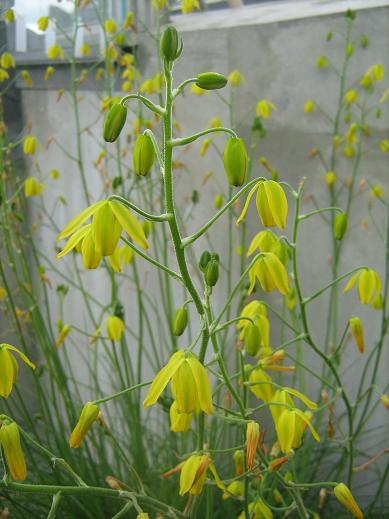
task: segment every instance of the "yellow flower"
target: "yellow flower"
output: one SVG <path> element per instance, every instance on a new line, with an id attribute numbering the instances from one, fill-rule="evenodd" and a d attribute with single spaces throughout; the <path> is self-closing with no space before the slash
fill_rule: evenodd
<path id="1" fill-rule="evenodd" d="M 104 74 L 104 68 L 100 67 L 99 67 L 96 72 L 95 76 L 95 80 L 97 81 L 101 80 Z"/>
<path id="2" fill-rule="evenodd" d="M 316 61 L 316 66 L 317 64 L 318 68 L 323 69 L 327 67 L 328 65 L 328 60 L 326 56 L 322 55 L 319 55 Z"/>
<path id="3" fill-rule="evenodd" d="M 379 198 L 383 198 L 385 193 L 383 188 L 381 187 L 383 186 L 375 185 L 373 187 L 372 185 L 371 191 L 370 193 L 372 197 Z"/>
<path id="4" fill-rule="evenodd" d="M 349 106 L 355 102 L 358 96 L 357 90 L 351 89 L 350 90 L 346 92 L 344 97 L 345 103 Z"/>
<path id="5" fill-rule="evenodd" d="M 81 444 L 86 434 L 90 428 L 93 423 L 99 415 L 99 407 L 91 402 L 87 402 L 84 406 L 81 413 L 79 420 L 72 432 L 69 439 L 69 444 L 70 448 L 78 448 Z"/>
<path id="6" fill-rule="evenodd" d="M 169 0 L 152 0 L 152 7 L 157 10 L 169 9 L 170 7 Z"/>
<path id="7" fill-rule="evenodd" d="M 89 45 L 85 43 L 80 46 L 80 51 L 81 55 L 85 57 L 90 55 L 90 50 L 91 50 Z"/>
<path id="8" fill-rule="evenodd" d="M 126 15 L 125 22 L 124 20 L 123 27 L 124 29 L 128 29 L 133 26 L 133 16 L 134 16 L 132 12 L 128 12 Z"/>
<path id="9" fill-rule="evenodd" d="M 246 433 L 246 463 L 248 470 L 252 470 L 254 467 L 255 457 L 257 448 L 259 441 L 259 424 L 254 421 L 250 421 L 247 426 Z"/>
<path id="10" fill-rule="evenodd" d="M 225 500 L 232 497 L 242 497 L 244 494 L 244 483 L 241 481 L 237 480 L 232 482 L 227 486 L 226 490 L 223 494 L 222 498 Z"/>
<path id="11" fill-rule="evenodd" d="M 1 68 L 0 69 L 0 83 L 4 82 L 5 80 L 9 79 L 9 75 L 7 71 Z"/>
<path id="12" fill-rule="evenodd" d="M 326 184 L 330 187 L 335 185 L 337 178 L 336 174 L 332 171 L 328 171 L 325 176 L 325 180 Z"/>
<path id="13" fill-rule="evenodd" d="M 346 145 L 343 149 L 343 154 L 346 158 L 350 158 L 354 156 L 355 154 L 355 150 L 352 145 Z"/>
<path id="14" fill-rule="evenodd" d="M 279 259 L 274 253 L 261 253 L 261 255 L 250 269 L 249 272 L 249 276 L 250 284 L 248 292 L 250 294 L 254 288 L 256 280 L 257 278 L 264 292 L 269 292 L 276 289 L 283 295 L 287 295 L 289 291 L 288 278 L 285 267 Z"/>
<path id="15" fill-rule="evenodd" d="M 339 483 L 334 489 L 334 493 L 339 502 L 345 506 L 351 513 L 355 517 L 358 519 L 363 519 L 363 515 L 349 488 L 343 483 Z"/>
<path id="16" fill-rule="evenodd" d="M 237 221 L 237 226 L 244 217 L 248 209 L 252 197 L 256 190 L 256 204 L 257 210 L 263 225 L 266 227 L 271 227 L 276 226 L 281 229 L 285 229 L 288 210 L 288 204 L 286 196 L 282 187 L 278 182 L 271 180 L 266 180 L 258 183 L 251 189 L 247 197 L 244 207 L 240 216 Z"/>
<path id="17" fill-rule="evenodd" d="M 253 300 L 244 307 L 241 312 L 240 317 L 248 317 L 254 320 L 259 317 L 265 317 L 268 323 L 267 316 L 267 311 L 265 305 L 259 301 Z M 240 332 L 239 337 L 241 341 L 244 337 L 245 331 L 250 323 L 251 322 L 246 319 L 241 319 L 236 325 Z"/>
<path id="18" fill-rule="evenodd" d="M 271 231 L 267 230 L 263 230 L 256 234 L 250 243 L 247 252 L 247 257 L 248 257 L 258 250 L 258 251 L 263 252 L 271 252 L 273 246 L 277 243 L 278 239 L 277 235 Z"/>
<path id="19" fill-rule="evenodd" d="M 22 70 L 20 73 L 22 78 L 25 82 L 27 86 L 31 87 L 33 83 L 29 73 L 27 70 Z"/>
<path id="20" fill-rule="evenodd" d="M 349 320 L 349 324 L 351 332 L 354 338 L 359 351 L 362 353 L 364 352 L 364 336 L 363 329 L 361 321 L 359 317 L 351 317 Z"/>
<path id="21" fill-rule="evenodd" d="M 31 362 L 27 356 L 14 346 L 3 342 L 0 346 L 0 395 L 6 399 L 12 391 L 13 386 L 16 382 L 18 374 L 18 364 L 14 356 L 11 352 L 16 352 L 26 364 L 33 369 L 35 369 L 35 365 Z"/>
<path id="22" fill-rule="evenodd" d="M 179 494 L 184 495 L 189 492 L 192 495 L 198 495 L 202 492 L 205 482 L 208 468 L 210 470 L 215 480 L 216 485 L 222 490 L 225 491 L 226 487 L 220 479 L 209 455 L 207 454 L 194 454 L 187 459 L 183 464 L 181 468 L 180 481 L 180 487 Z"/>
<path id="23" fill-rule="evenodd" d="M 208 126 L 208 128 L 215 128 L 220 127 L 222 126 L 222 122 L 220 118 L 218 117 L 214 117 L 209 121 Z"/>
<path id="24" fill-rule="evenodd" d="M 263 99 L 258 102 L 256 108 L 256 115 L 265 119 L 269 118 L 272 110 L 276 110 L 277 108 L 275 104 L 270 101 Z"/>
<path id="25" fill-rule="evenodd" d="M 192 413 L 180 413 L 177 408 L 177 404 L 175 400 L 170 407 L 170 426 L 171 424 L 170 430 L 174 432 L 185 432 L 189 430 L 191 424 L 192 418 Z"/>
<path id="26" fill-rule="evenodd" d="M 55 70 L 53 66 L 48 66 L 46 69 L 44 77 L 45 82 L 46 81 L 51 77 Z"/>
<path id="27" fill-rule="evenodd" d="M 246 81 L 243 75 L 241 74 L 239 70 L 232 70 L 228 76 L 228 84 L 232 87 L 237 87 L 242 83 L 246 83 Z"/>
<path id="28" fill-rule="evenodd" d="M 41 193 L 45 186 L 44 184 L 34 177 L 30 176 L 32 177 L 28 177 L 25 181 L 24 188 L 24 193 L 26 197 L 30 197 L 37 196 Z"/>
<path id="29" fill-rule="evenodd" d="M 250 372 L 249 379 L 249 387 L 251 392 L 258 398 L 262 400 L 266 403 L 272 401 L 275 391 L 274 387 L 272 384 L 272 380 L 270 376 L 260 367 L 259 367 Z"/>
<path id="30" fill-rule="evenodd" d="M 380 400 L 383 406 L 388 410 L 389 410 L 389 396 L 385 394 L 382 394 L 380 398 Z"/>
<path id="31" fill-rule="evenodd" d="M 145 249 L 149 247 L 141 225 L 128 209 L 118 202 L 104 200 L 94 203 L 71 220 L 65 228 L 59 235 L 57 239 L 61 240 L 69 236 L 70 237 L 63 251 L 57 255 L 57 258 L 62 257 L 75 247 L 81 240 L 86 237 L 88 231 L 91 230 L 90 237 L 93 242 L 96 251 L 102 256 L 110 256 L 114 253 L 123 230 L 123 228 L 133 241 Z M 93 215 L 91 227 L 85 226 L 79 229 L 84 222 Z"/>
<path id="32" fill-rule="evenodd" d="M 117 30 L 117 25 L 114 19 L 108 19 L 104 21 L 104 28 L 106 33 L 111 34 L 115 33 Z"/>
<path id="33" fill-rule="evenodd" d="M 58 59 L 64 59 L 64 53 L 63 49 L 60 45 L 56 44 L 53 44 L 48 48 L 47 53 L 48 58 L 53 60 Z"/>
<path id="34" fill-rule="evenodd" d="M 66 324 L 67 325 L 63 325 L 60 327 L 59 334 L 56 340 L 55 344 L 56 348 L 58 348 L 62 345 L 66 338 L 69 334 L 71 330 L 71 326 Z"/>
<path id="35" fill-rule="evenodd" d="M 2 54 L 0 60 L 0 66 L 4 68 L 5 69 L 14 68 L 15 66 L 15 61 L 13 57 L 10 53 L 6 52 Z"/>
<path id="36" fill-rule="evenodd" d="M 371 301 L 374 295 L 381 293 L 381 281 L 378 273 L 373 270 L 369 268 L 364 268 L 357 271 L 350 279 L 343 290 L 343 292 L 347 292 L 357 283 L 358 296 L 362 304 L 369 304 Z"/>
<path id="37" fill-rule="evenodd" d="M 389 139 L 385 139 L 380 142 L 380 148 L 383 153 L 389 153 Z"/>
<path id="38" fill-rule="evenodd" d="M 201 145 L 200 152 L 200 156 L 203 157 L 205 156 L 210 144 L 213 141 L 209 138 L 205 138 L 202 143 Z"/>
<path id="39" fill-rule="evenodd" d="M 49 21 L 49 16 L 41 16 L 37 21 L 37 26 L 39 30 L 44 32 L 47 29 Z"/>
<path id="40" fill-rule="evenodd" d="M 309 411 L 303 412 L 295 407 L 294 409 L 282 411 L 276 423 L 276 430 L 279 444 L 282 452 L 286 454 L 292 450 L 300 447 L 302 442 L 302 437 L 304 433 L 307 424 L 315 440 L 320 442 L 320 438 L 318 434 L 311 424 L 310 419 L 312 415 Z"/>
<path id="41" fill-rule="evenodd" d="M 15 20 L 15 16 L 14 12 L 12 8 L 8 8 L 4 14 L 4 19 L 8 25 L 14 22 Z"/>
<path id="42" fill-rule="evenodd" d="M 273 515 L 271 510 L 261 498 L 258 498 L 255 502 L 249 503 L 248 508 L 250 515 L 250 519 L 273 519 Z M 238 517 L 238 519 L 245 519 L 245 512 L 243 511 Z"/>
<path id="43" fill-rule="evenodd" d="M 304 112 L 307 113 L 312 113 L 315 108 L 315 102 L 312 100 L 307 100 L 304 105 Z"/>
<path id="44" fill-rule="evenodd" d="M 189 413 L 200 410 L 209 415 L 212 414 L 213 410 L 211 387 L 207 373 L 204 367 L 193 353 L 185 350 L 180 350 L 172 355 L 169 361 L 159 372 L 153 380 L 143 404 L 145 408 L 155 403 L 158 399 L 170 380 L 172 392 L 176 402 L 178 412 L 183 413 Z"/>
<path id="45" fill-rule="evenodd" d="M 199 0 L 182 0 L 182 5 L 181 10 L 182 8 L 182 13 L 185 14 L 190 13 L 194 11 L 194 9 L 200 10 L 201 9 L 200 5 Z"/>
<path id="46" fill-rule="evenodd" d="M 23 145 L 23 150 L 24 154 L 29 155 L 34 155 L 36 150 L 37 141 L 35 137 L 33 136 L 27 136 L 24 138 Z"/>
<path id="47" fill-rule="evenodd" d="M 149 519 L 149 514 L 144 512 L 142 512 L 137 515 L 137 519 Z"/>
<path id="48" fill-rule="evenodd" d="M 15 422 L 8 423 L 3 423 L 0 429 L 0 441 L 12 479 L 18 481 L 22 481 L 26 479 L 26 464 L 21 446 L 19 428 Z"/>
<path id="49" fill-rule="evenodd" d="M 123 334 L 125 330 L 125 326 L 123 320 L 117 316 L 111 316 L 107 318 L 106 327 L 106 332 L 109 338 L 113 341 L 120 341 Z"/>

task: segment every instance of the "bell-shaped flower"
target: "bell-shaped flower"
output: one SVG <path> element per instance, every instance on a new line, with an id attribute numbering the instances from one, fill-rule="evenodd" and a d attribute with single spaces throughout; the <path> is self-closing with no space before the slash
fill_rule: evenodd
<path id="1" fill-rule="evenodd" d="M 0 443 L 3 449 L 5 457 L 12 479 L 18 481 L 22 481 L 26 479 L 26 464 L 21 446 L 19 428 L 15 422 L 8 423 L 3 423 L 0 429 Z"/>
<path id="2" fill-rule="evenodd" d="M 248 292 L 250 294 L 253 290 L 257 278 L 264 292 L 269 292 L 276 289 L 283 295 L 287 295 L 289 291 L 288 276 L 285 267 L 278 257 L 273 253 L 261 253 L 261 256 L 256 261 L 249 271 L 249 276 L 250 284 Z"/>
<path id="3" fill-rule="evenodd" d="M 250 372 L 249 379 L 249 387 L 251 392 L 258 398 L 262 400 L 266 403 L 271 401 L 274 395 L 275 390 L 271 378 L 261 367 L 257 367 Z"/>
<path id="4" fill-rule="evenodd" d="M 16 382 L 18 374 L 18 364 L 14 356 L 11 352 L 16 352 L 26 364 L 33 369 L 35 369 L 35 365 L 31 362 L 27 356 L 14 346 L 3 342 L 0 346 L 0 395 L 6 399 L 12 391 L 13 386 Z"/>
<path id="5" fill-rule="evenodd" d="M 279 444 L 282 452 L 286 454 L 292 450 L 301 446 L 303 436 L 306 426 L 308 426 L 315 440 L 320 442 L 320 438 L 318 434 L 311 424 L 310 420 L 312 413 L 308 411 L 303 412 L 299 409 L 295 408 L 290 410 L 288 409 L 283 411 L 278 418 L 276 426 L 276 430 Z"/>
<path id="6" fill-rule="evenodd" d="M 362 304 L 369 304 L 375 295 L 381 294 L 381 280 L 377 272 L 369 268 L 364 268 L 357 271 L 350 279 L 344 288 L 342 292 L 347 292 L 353 288 L 353 287 L 357 282 L 357 289 L 359 298 Z"/>
<path id="7" fill-rule="evenodd" d="M 215 467 L 209 454 L 192 454 L 184 463 L 181 468 L 180 481 L 180 487 L 179 494 L 184 495 L 189 492 L 192 495 L 198 495 L 202 492 L 206 479 L 208 468 L 212 474 L 216 484 L 221 490 L 225 491 L 226 487 L 220 479 L 216 471 Z"/>
<path id="8" fill-rule="evenodd" d="M 172 355 L 169 361 L 159 372 L 154 379 L 150 387 L 143 404 L 145 409 L 156 402 L 167 385 L 171 380 L 171 389 L 176 402 L 178 412 L 183 413 L 189 413 L 202 411 L 208 415 L 212 414 L 213 410 L 212 398 L 210 381 L 207 372 L 202 364 L 192 352 L 184 350 L 180 350 Z"/>
<path id="9" fill-rule="evenodd" d="M 349 510 L 352 515 L 358 519 L 363 519 L 363 514 L 352 494 L 349 488 L 343 483 L 339 483 L 334 489 L 334 493 L 338 501 L 348 510 Z"/>
<path id="10" fill-rule="evenodd" d="M 263 225 L 266 227 L 273 227 L 275 226 L 281 229 L 285 229 L 288 210 L 288 202 L 284 191 L 281 185 L 277 182 L 273 180 L 265 180 L 256 184 L 250 191 L 247 197 L 244 207 L 240 216 L 237 221 L 237 226 L 245 216 L 249 206 L 251 199 L 256 191 L 256 204 L 257 210 Z"/>

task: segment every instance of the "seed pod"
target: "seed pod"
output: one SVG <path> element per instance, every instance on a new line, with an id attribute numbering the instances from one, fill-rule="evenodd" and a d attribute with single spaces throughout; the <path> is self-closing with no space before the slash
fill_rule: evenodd
<path id="1" fill-rule="evenodd" d="M 174 320 L 173 323 L 173 334 L 176 336 L 181 336 L 185 330 L 188 322 L 188 312 L 186 306 L 181 306 L 183 307 L 178 308 L 175 314 Z"/>
<path id="2" fill-rule="evenodd" d="M 168 26 L 164 31 L 161 36 L 160 41 L 160 54 L 162 58 L 168 62 L 172 62 L 177 59 L 181 55 L 183 48 L 183 43 L 177 32 L 176 28 L 172 26 Z"/>
<path id="3" fill-rule="evenodd" d="M 195 84 L 200 88 L 206 90 L 222 89 L 227 83 L 227 78 L 223 75 L 218 73 L 212 72 L 202 73 L 197 75 L 197 80 Z"/>
<path id="4" fill-rule="evenodd" d="M 217 260 L 213 258 L 209 262 L 206 268 L 205 274 L 205 278 L 206 284 L 210 287 L 211 287 L 215 286 L 219 278 L 219 264 Z"/>
<path id="5" fill-rule="evenodd" d="M 149 135 L 143 134 L 144 135 L 139 135 L 135 143 L 133 154 L 133 165 L 135 173 L 139 176 L 147 176 L 150 172 L 152 168 L 155 158 L 155 153 L 152 141 Z"/>
<path id="6" fill-rule="evenodd" d="M 337 240 L 342 240 L 347 230 L 348 224 L 348 219 L 346 214 L 344 213 L 339 213 L 335 216 L 334 221 L 334 228 L 333 226 L 334 238 Z"/>
<path id="7" fill-rule="evenodd" d="M 205 250 L 201 255 L 199 263 L 199 267 L 201 271 L 205 273 L 206 269 L 208 264 L 211 259 L 211 255 L 209 251 Z"/>
<path id="8" fill-rule="evenodd" d="M 257 355 L 260 345 L 260 333 L 259 329 L 256 325 L 249 322 L 245 331 L 244 338 L 245 336 L 245 349 L 247 354 L 251 356 Z"/>
<path id="9" fill-rule="evenodd" d="M 224 150 L 223 160 L 226 173 L 230 184 L 237 187 L 243 185 L 246 176 L 247 164 L 247 151 L 244 142 L 241 138 L 233 137 L 228 139 Z"/>
<path id="10" fill-rule="evenodd" d="M 106 142 L 114 142 L 119 136 L 124 125 L 126 121 L 127 113 L 127 108 L 120 103 L 114 103 L 110 109 L 107 115 L 104 125 L 103 137 Z"/>

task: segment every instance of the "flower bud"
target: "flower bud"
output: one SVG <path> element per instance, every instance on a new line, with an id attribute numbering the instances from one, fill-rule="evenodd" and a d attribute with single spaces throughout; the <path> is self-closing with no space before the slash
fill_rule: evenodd
<path id="1" fill-rule="evenodd" d="M 188 322 L 188 312 L 186 306 L 181 306 L 183 307 L 178 308 L 175 314 L 175 316 L 173 322 L 173 334 L 176 336 L 181 336 L 185 330 Z"/>
<path id="2" fill-rule="evenodd" d="M 146 134 L 142 134 L 144 135 L 139 135 L 135 143 L 133 154 L 133 164 L 134 170 L 136 175 L 141 176 L 147 176 L 150 172 L 154 163 L 155 157 L 155 153 L 152 141 L 150 136 Z"/>
<path id="3" fill-rule="evenodd" d="M 333 233 L 334 231 L 334 238 L 337 240 L 342 240 L 347 230 L 348 224 L 348 219 L 346 214 L 344 213 L 337 213 L 334 219 Z"/>
<path id="4" fill-rule="evenodd" d="M 361 321 L 359 317 L 351 317 L 349 321 L 349 324 L 351 332 L 354 338 L 359 351 L 362 353 L 364 352 L 364 338 L 363 329 Z"/>
<path id="5" fill-rule="evenodd" d="M 254 466 L 255 457 L 257 448 L 259 441 L 259 423 L 252 421 L 250 421 L 247 426 L 246 435 L 246 463 L 248 470 L 252 470 Z"/>
<path id="6" fill-rule="evenodd" d="M 325 176 L 325 180 L 326 184 L 330 187 L 334 186 L 335 183 L 337 179 L 335 172 L 331 171 L 328 171 Z"/>
<path id="7" fill-rule="evenodd" d="M 235 467 L 236 475 L 242 475 L 244 472 L 244 452 L 241 450 L 236 450 L 233 455 L 234 463 Z"/>
<path id="8" fill-rule="evenodd" d="M 228 139 L 224 150 L 223 160 L 226 173 L 230 184 L 237 187 L 242 186 L 245 181 L 247 166 L 247 154 L 246 147 L 243 140 L 241 138 L 233 137 Z"/>
<path id="9" fill-rule="evenodd" d="M 124 323 L 119 317 L 115 316 L 111 316 L 107 318 L 106 331 L 109 338 L 113 341 L 120 341 L 121 338 L 125 328 Z"/>
<path id="10" fill-rule="evenodd" d="M 339 483 L 334 489 L 334 493 L 339 502 L 345 506 L 351 513 L 355 517 L 358 519 L 363 519 L 363 515 L 349 488 L 343 483 Z"/>
<path id="11" fill-rule="evenodd" d="M 78 422 L 71 434 L 69 441 L 69 446 L 72 448 L 78 448 L 83 440 L 86 434 L 90 428 L 92 424 L 96 419 L 99 413 L 99 408 L 97 405 L 90 402 L 87 402 L 83 408 Z"/>
<path id="12" fill-rule="evenodd" d="M 209 261 L 209 262 L 206 268 L 205 274 L 205 278 L 206 284 L 210 287 L 211 287 L 215 286 L 219 278 L 219 263 L 217 259 L 213 258 Z"/>
<path id="13" fill-rule="evenodd" d="M 361 37 L 360 44 L 361 42 L 361 47 L 363 48 L 367 48 L 369 41 L 368 42 L 368 38 L 364 33 Z"/>
<path id="14" fill-rule="evenodd" d="M 126 121 L 127 113 L 127 108 L 120 103 L 116 103 L 111 106 L 109 111 L 105 120 L 103 134 L 104 140 L 107 142 L 112 142 L 116 141 L 120 134 Z"/>
<path id="15" fill-rule="evenodd" d="M 205 273 L 206 269 L 208 264 L 211 259 L 211 255 L 209 251 L 205 250 L 201 255 L 199 263 L 199 267 L 201 271 Z"/>
<path id="16" fill-rule="evenodd" d="M 27 136 L 24 138 L 23 145 L 23 153 L 27 155 L 34 155 L 36 150 L 37 141 L 35 137 L 33 136 Z"/>
<path id="17" fill-rule="evenodd" d="M 222 209 L 221 208 L 223 204 L 223 195 L 221 194 L 217 194 L 215 197 L 214 202 L 214 206 L 216 210 Z"/>
<path id="18" fill-rule="evenodd" d="M 177 32 L 176 28 L 172 26 L 167 26 L 161 36 L 160 41 L 160 52 L 161 58 L 168 62 L 172 62 L 177 59 L 178 59 L 182 52 L 183 48 L 183 43 Z"/>
<path id="19" fill-rule="evenodd" d="M 260 330 L 256 325 L 249 322 L 245 330 L 245 349 L 247 354 L 251 356 L 257 355 L 259 350 L 260 344 Z"/>
<path id="20" fill-rule="evenodd" d="M 12 422 L 13 423 L 4 423 L 0 429 L 0 441 L 11 476 L 15 480 L 22 481 L 26 479 L 26 466 L 23 453 L 20 442 L 20 436 L 19 429 L 16 423 Z"/>
<path id="21" fill-rule="evenodd" d="M 227 83 L 227 78 L 223 75 L 218 73 L 212 72 L 202 73 L 197 75 L 196 86 L 205 90 L 209 90 L 220 89 L 224 87 Z"/>
<path id="22" fill-rule="evenodd" d="M 381 394 L 380 400 L 383 406 L 388 410 L 389 410 L 389 396 L 385 394 L 383 394 L 382 396 Z"/>

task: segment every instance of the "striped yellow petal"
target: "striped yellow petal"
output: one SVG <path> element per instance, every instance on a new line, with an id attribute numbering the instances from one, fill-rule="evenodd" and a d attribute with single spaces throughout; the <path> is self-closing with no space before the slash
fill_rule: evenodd
<path id="1" fill-rule="evenodd" d="M 109 256 L 113 254 L 118 244 L 122 230 L 122 226 L 111 209 L 109 202 L 104 202 L 104 204 L 98 208 L 98 210 L 94 213 L 92 222 L 93 236 L 96 248 L 101 254 L 103 256 Z"/>
<path id="2" fill-rule="evenodd" d="M 200 362 L 195 356 L 190 356 L 187 361 L 192 371 L 193 376 L 195 380 L 201 410 L 209 415 L 213 413 L 213 409 L 211 387 L 208 375 L 204 367 Z"/>
<path id="3" fill-rule="evenodd" d="M 350 290 L 354 285 L 358 278 L 360 274 L 360 271 L 357 272 L 357 273 L 352 276 L 345 286 L 343 290 L 344 293 Z"/>
<path id="4" fill-rule="evenodd" d="M 312 434 L 312 435 L 316 441 L 320 442 L 320 437 L 316 430 L 315 430 L 307 416 L 300 410 L 296 408 L 295 407 L 294 411 L 307 425 L 309 428 Z"/>
<path id="5" fill-rule="evenodd" d="M 258 184 L 257 184 L 250 190 L 245 202 L 242 212 L 237 221 L 236 224 L 238 226 L 245 216 L 247 212 L 249 205 L 251 199 L 253 195 L 258 188 Z"/>
<path id="6" fill-rule="evenodd" d="M 104 201 L 98 201 L 87 208 L 75 217 L 70 221 L 59 235 L 58 234 L 57 240 L 61 240 L 65 238 L 71 234 L 87 220 L 91 216 L 104 204 L 107 203 Z"/>
<path id="7" fill-rule="evenodd" d="M 174 388 L 173 392 L 177 405 L 177 410 L 181 413 L 191 413 L 195 410 L 198 397 L 197 385 L 190 366 L 186 358 L 182 364 L 181 364 L 172 377 L 172 388 Z"/>
<path id="8" fill-rule="evenodd" d="M 3 344 L 4 347 L 8 350 L 10 350 L 16 352 L 20 357 L 27 365 L 33 369 L 35 369 L 35 364 L 31 362 L 27 356 L 17 348 L 9 344 Z"/>
<path id="9" fill-rule="evenodd" d="M 148 249 L 148 243 L 141 225 L 138 221 L 133 215 L 128 208 L 117 202 L 109 202 L 109 206 L 117 219 L 120 223 L 123 228 L 129 236 L 133 241 L 144 249 Z"/>
<path id="10" fill-rule="evenodd" d="M 276 225 L 276 222 L 270 208 L 270 203 L 269 203 L 267 190 L 265 189 L 265 185 L 267 182 L 266 180 L 259 185 L 257 194 L 256 199 L 256 203 L 257 211 L 260 217 L 262 224 L 266 227 L 272 227 Z"/>
<path id="11" fill-rule="evenodd" d="M 194 454 L 187 459 L 184 464 L 181 471 L 180 478 L 180 487 L 179 494 L 183 495 L 189 491 L 192 487 L 195 480 L 196 474 L 202 462 L 203 455 Z"/>
<path id="12" fill-rule="evenodd" d="M 108 259 L 111 266 L 117 273 L 121 273 L 122 271 L 120 260 L 121 258 L 121 250 L 117 247 L 114 252 L 111 256 L 108 256 Z"/>
<path id="13" fill-rule="evenodd" d="M 185 360 L 185 354 L 183 351 L 179 351 L 174 353 L 167 364 L 160 370 L 154 379 L 151 385 L 144 401 L 142 405 L 146 408 L 155 403 L 158 399 L 162 392 L 165 388 L 169 381 L 177 370 Z"/>
<path id="14" fill-rule="evenodd" d="M 11 392 L 13 386 L 15 374 L 14 373 L 14 365 L 11 358 L 11 354 L 4 348 L 0 348 L 0 395 L 5 398 L 7 398 Z"/>
<path id="15" fill-rule="evenodd" d="M 220 478 L 213 463 L 210 463 L 209 466 L 210 471 L 211 471 L 214 478 L 215 482 L 219 489 L 223 490 L 224 492 L 226 489 L 226 487 Z"/>
<path id="16" fill-rule="evenodd" d="M 290 394 L 291 394 L 301 400 L 307 407 L 311 409 L 315 409 L 317 408 L 317 404 L 304 395 L 298 391 L 292 388 L 287 387 L 283 387 L 283 390 Z"/>
<path id="17" fill-rule="evenodd" d="M 282 295 L 287 295 L 289 291 L 288 278 L 286 270 L 283 264 L 275 254 L 271 253 L 266 253 L 264 260 L 264 264 L 265 263 L 277 288 Z"/>
<path id="18" fill-rule="evenodd" d="M 88 224 L 79 229 L 71 235 L 64 248 L 61 252 L 56 255 L 57 259 L 59 259 L 68 253 L 74 248 L 78 245 L 78 244 L 84 237 L 89 231 L 91 226 L 92 225 Z"/>
<path id="19" fill-rule="evenodd" d="M 296 417 L 294 410 L 284 410 L 280 415 L 277 422 L 276 428 L 279 442 L 282 452 L 287 453 L 291 451 L 294 438 Z"/>
<path id="20" fill-rule="evenodd" d="M 272 180 L 269 180 L 263 183 L 269 205 L 269 208 L 275 223 L 277 227 L 281 229 L 285 228 L 288 209 L 288 204 L 286 196 L 283 189 L 279 183 Z"/>

